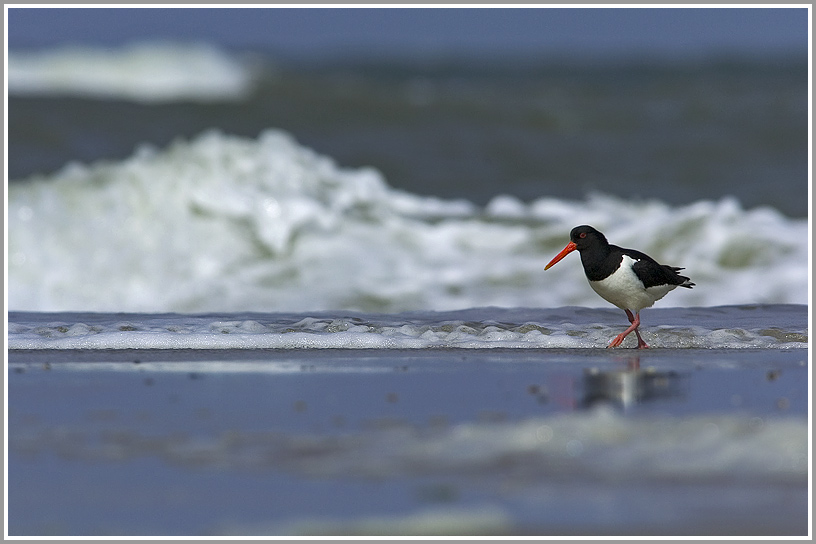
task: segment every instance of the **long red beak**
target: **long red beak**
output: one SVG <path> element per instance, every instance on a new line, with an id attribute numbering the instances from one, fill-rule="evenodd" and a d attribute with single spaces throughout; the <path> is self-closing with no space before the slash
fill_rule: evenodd
<path id="1" fill-rule="evenodd" d="M 575 243 L 571 241 L 567 245 L 561 252 L 557 255 L 545 266 L 545 271 L 551 267 L 562 259 L 568 254 L 577 249 L 577 247 Z"/>

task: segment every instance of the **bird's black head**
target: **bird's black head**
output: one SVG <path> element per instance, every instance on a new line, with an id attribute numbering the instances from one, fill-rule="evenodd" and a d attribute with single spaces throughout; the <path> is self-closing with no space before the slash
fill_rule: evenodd
<path id="1" fill-rule="evenodd" d="M 587 263 L 587 259 L 600 259 L 606 256 L 611 249 L 604 235 L 592 227 L 587 225 L 583 225 L 573 228 L 570 234 L 570 241 L 564 249 L 557 255 L 545 266 L 545 271 L 551 267 L 573 251 L 578 250 L 581 254 L 582 261 L 586 270 Z M 587 254 L 583 251 L 592 249 Z"/>
<path id="2" fill-rule="evenodd" d="M 570 240 L 575 244 L 577 251 L 582 251 L 594 247 L 600 247 L 607 246 L 608 244 L 607 240 L 603 234 L 591 226 L 586 225 L 582 225 L 574 228 L 570 233 Z"/>

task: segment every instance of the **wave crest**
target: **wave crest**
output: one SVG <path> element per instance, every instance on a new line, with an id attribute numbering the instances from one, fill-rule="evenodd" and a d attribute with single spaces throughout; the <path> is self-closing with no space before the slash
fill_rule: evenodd
<path id="1" fill-rule="evenodd" d="M 133 44 L 119 49 L 104 49 L 76 46 L 36 52 L 8 52 L 8 93 L 20 95 L 64 95 L 127 100 L 150 103 L 186 100 L 208 101 L 244 99 L 253 89 L 260 70 L 260 62 L 249 58 L 233 56 L 211 45 L 149 42 Z"/>
<path id="2" fill-rule="evenodd" d="M 190 141 L 179 140 L 162 150 L 144 146 L 126 161 L 69 166 L 51 176 L 33 178 L 9 185 L 9 308 L 14 310 L 163 311 L 304 311 L 338 309 L 392 312 L 419 309 L 444 310 L 477 306 L 548 307 L 571 305 L 604 306 L 586 283 L 579 264 L 568 259 L 545 273 L 542 268 L 565 243 L 570 229 L 578 224 L 594 224 L 615 244 L 641 249 L 664 263 L 683 267 L 698 286 L 668 295 L 660 305 L 697 306 L 756 303 L 807 303 L 808 275 L 807 221 L 788 219 L 772 209 L 743 210 L 735 200 L 703 201 L 676 208 L 657 201 L 634 202 L 598 194 L 577 202 L 544 197 L 528 204 L 503 195 L 482 208 L 467 202 L 423 197 L 390 188 L 381 174 L 372 168 L 348 169 L 304 147 L 283 131 L 267 130 L 254 140 L 210 131 Z"/>

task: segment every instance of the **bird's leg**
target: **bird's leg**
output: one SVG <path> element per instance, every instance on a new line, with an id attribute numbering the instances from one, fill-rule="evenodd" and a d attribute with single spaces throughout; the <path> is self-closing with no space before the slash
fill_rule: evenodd
<path id="1" fill-rule="evenodd" d="M 626 336 L 633 331 L 636 333 L 638 340 L 638 348 L 641 349 L 648 348 L 648 346 L 639 334 L 638 328 L 640 324 L 639 313 L 633 315 L 630 310 L 626 309 L 625 311 L 631 324 L 624 332 L 615 337 L 608 347 L 619 347 Z"/>
<path id="2" fill-rule="evenodd" d="M 634 320 L 636 323 L 632 322 L 636 328 L 634 330 L 638 339 L 638 349 L 644 349 L 650 347 L 646 343 L 642 338 L 640 334 L 638 329 L 640 324 L 639 313 L 635 314 Z M 631 317 L 631 312 L 630 315 Z"/>

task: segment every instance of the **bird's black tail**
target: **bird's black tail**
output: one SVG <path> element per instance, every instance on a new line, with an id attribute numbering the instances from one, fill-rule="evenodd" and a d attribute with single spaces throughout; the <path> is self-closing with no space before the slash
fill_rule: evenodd
<path id="1" fill-rule="evenodd" d="M 676 283 L 674 284 L 681 287 L 685 287 L 690 289 L 696 284 L 690 281 L 688 277 L 678 274 L 679 271 L 685 269 L 682 267 L 675 267 L 667 266 L 667 268 L 671 270 L 673 276 Z"/>

